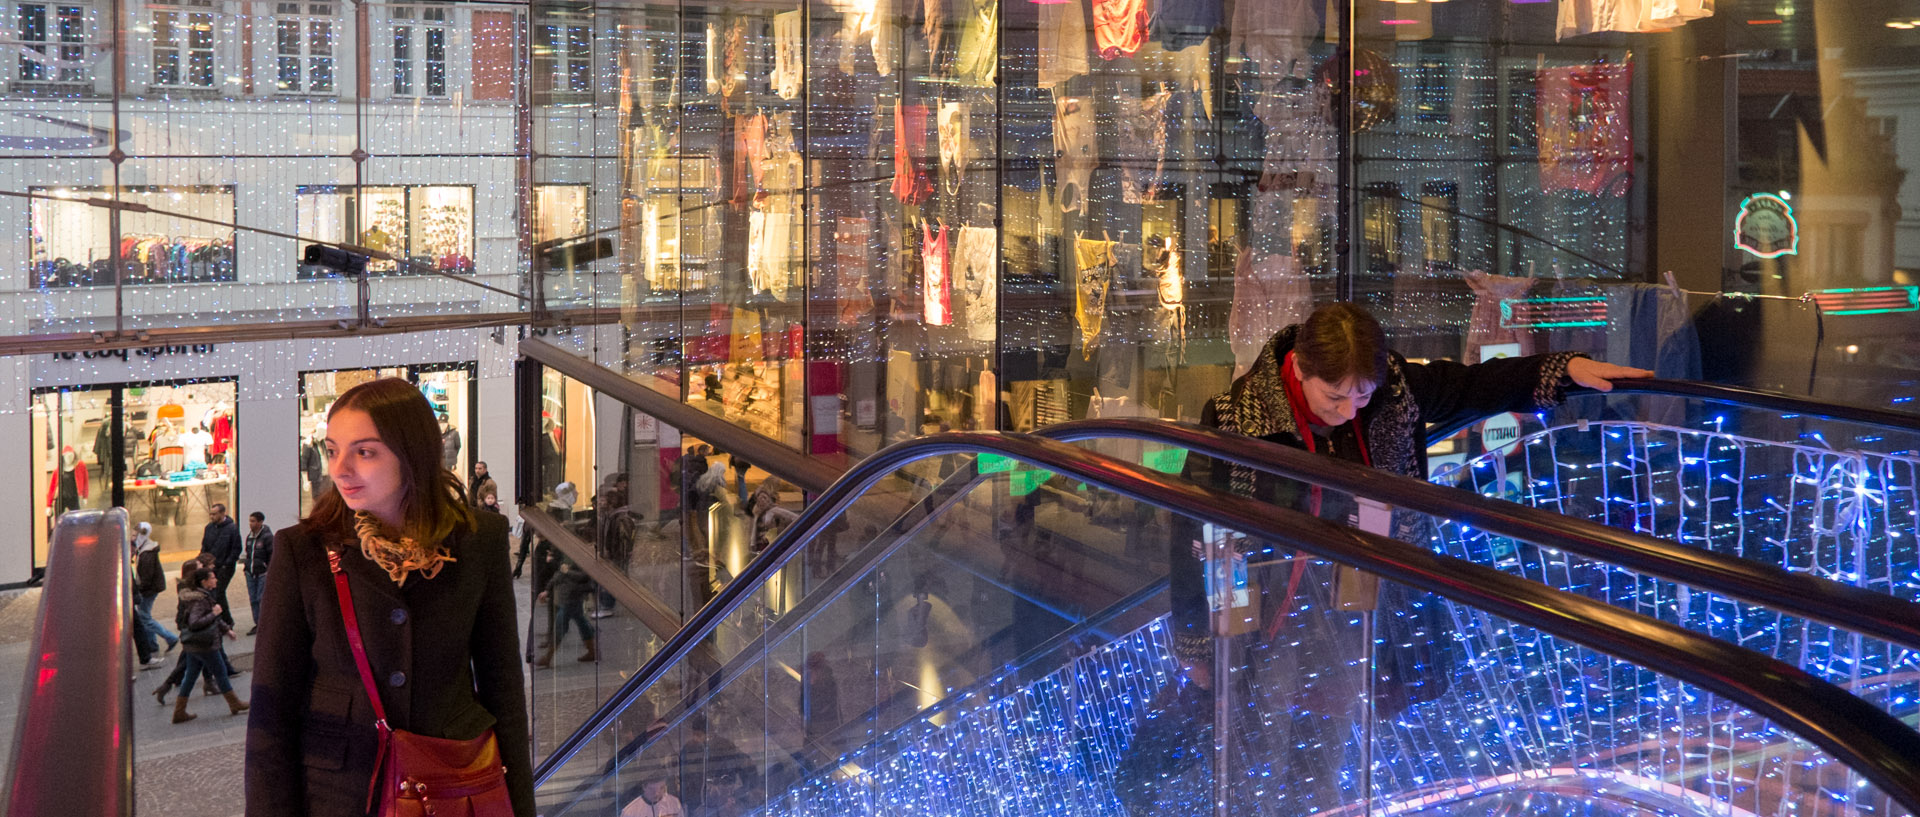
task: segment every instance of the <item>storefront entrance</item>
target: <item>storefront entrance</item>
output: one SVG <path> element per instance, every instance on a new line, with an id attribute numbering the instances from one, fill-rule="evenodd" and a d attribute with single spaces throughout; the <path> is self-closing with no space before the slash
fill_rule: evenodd
<path id="1" fill-rule="evenodd" d="M 39 389 L 32 395 L 31 422 L 35 512 L 33 569 L 36 574 L 45 569 L 49 536 L 58 516 L 70 510 L 126 507 L 131 524 L 149 523 L 167 558 L 185 558 L 197 551 L 210 505 L 226 504 L 235 512 L 237 448 L 236 382 L 226 379 Z"/>

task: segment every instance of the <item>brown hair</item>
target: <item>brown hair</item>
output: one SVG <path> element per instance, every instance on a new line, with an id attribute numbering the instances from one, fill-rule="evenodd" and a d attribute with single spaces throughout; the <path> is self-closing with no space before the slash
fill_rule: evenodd
<path id="1" fill-rule="evenodd" d="M 1388 368 L 1387 349 L 1383 330 L 1375 318 L 1363 308 L 1348 302 L 1335 302 L 1318 307 L 1300 328 L 1295 341 L 1295 362 L 1302 378 L 1315 377 L 1336 384 L 1351 378 L 1376 386 L 1385 381 Z"/>
<path id="2" fill-rule="evenodd" d="M 448 537 L 474 525 L 464 489 L 455 475 L 443 465 L 441 433 L 430 405 L 415 385 L 397 378 L 382 378 L 353 387 L 339 397 L 328 410 L 329 421 L 340 412 L 354 409 L 368 414 L 382 442 L 393 452 L 400 464 L 403 524 L 402 536 L 428 546 L 444 543 Z M 304 522 L 314 529 L 340 535 L 352 532 L 354 514 L 334 486 L 318 497 Z"/>

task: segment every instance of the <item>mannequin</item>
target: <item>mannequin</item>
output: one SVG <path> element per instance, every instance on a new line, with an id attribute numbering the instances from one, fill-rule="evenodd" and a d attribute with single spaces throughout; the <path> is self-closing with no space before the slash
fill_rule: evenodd
<path id="1" fill-rule="evenodd" d="M 206 414 L 205 427 L 212 439 L 207 450 L 209 457 L 208 462 L 226 462 L 227 455 L 234 442 L 234 425 L 232 408 L 224 401 L 219 401 Z"/>
<path id="2" fill-rule="evenodd" d="M 302 443 L 300 466 L 309 488 L 310 496 L 317 498 L 330 487 L 330 479 L 327 473 L 323 441 L 325 436 L 327 425 L 324 419 L 315 420 L 313 434 Z"/>
<path id="3" fill-rule="evenodd" d="M 444 413 L 439 415 L 439 422 L 443 452 L 443 466 L 458 473 L 457 465 L 460 458 L 462 440 L 459 430 L 452 427 L 449 417 Z"/>
<path id="4" fill-rule="evenodd" d="M 203 466 L 209 463 L 208 455 L 214 443 L 214 438 L 204 426 L 196 426 L 179 436 L 179 441 L 183 450 L 186 467 Z"/>
<path id="5" fill-rule="evenodd" d="M 181 470 L 185 462 L 185 453 L 180 441 L 180 436 L 172 421 L 167 419 L 163 419 L 158 422 L 153 435 L 155 456 L 164 471 L 168 473 Z"/>
<path id="6" fill-rule="evenodd" d="M 89 496 L 88 471 L 71 445 L 62 448 L 58 470 L 49 481 L 47 504 L 51 509 L 53 517 L 57 518 L 66 512 L 79 509 L 81 500 Z"/>

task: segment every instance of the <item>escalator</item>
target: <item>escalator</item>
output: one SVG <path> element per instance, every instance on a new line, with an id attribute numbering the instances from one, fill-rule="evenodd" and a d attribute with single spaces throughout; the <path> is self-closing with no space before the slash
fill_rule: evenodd
<path id="1" fill-rule="evenodd" d="M 1915 732 L 1885 711 L 1795 667 L 1684 629 L 1492 569 L 1189 484 L 1057 442 L 998 435 L 939 435 L 883 451 L 821 497 L 786 537 L 673 638 L 538 771 L 543 814 L 607 814 L 666 789 L 715 814 L 1262 814 L 1419 812 L 1912 813 L 1916 778 Z M 824 578 L 791 569 L 865 489 L 907 463 L 954 457 L 954 474 Z M 1011 521 L 1037 470 L 1066 481 L 1106 518 L 1121 518 L 1160 549 L 1077 550 Z M 1243 567 L 1224 557 L 1238 536 L 1317 563 L 1301 584 L 1306 599 L 1270 635 L 1251 608 L 1259 586 L 1291 574 L 1278 560 Z M 1164 544 L 1182 530 L 1200 530 L 1211 585 L 1197 645 L 1174 611 Z M 1393 580 L 1378 589 L 1401 614 L 1372 622 L 1363 578 L 1330 565 L 1358 567 Z M 687 657 L 707 649 L 717 662 L 696 668 Z"/>

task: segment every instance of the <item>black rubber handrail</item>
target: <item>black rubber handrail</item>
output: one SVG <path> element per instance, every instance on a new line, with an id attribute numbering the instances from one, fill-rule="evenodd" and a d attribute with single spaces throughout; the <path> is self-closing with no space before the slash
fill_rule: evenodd
<path id="1" fill-rule="evenodd" d="M 1038 436 L 1073 442 L 1102 438 L 1123 438 L 1176 446 L 1243 466 L 1459 522 L 1495 534 L 1587 557 L 1914 649 L 1920 651 L 1920 604 L 1828 579 L 1615 528 L 1593 522 L 1374 469 L 1271 442 L 1184 423 L 1133 418 L 1062 422 L 1034 432 Z"/>
<path id="2" fill-rule="evenodd" d="M 1920 433 L 1920 416 L 1886 409 L 1829 402 L 1782 392 L 1693 381 L 1656 378 L 1612 380 L 1612 390 L 1605 393 L 1582 387 L 1567 390 L 1568 397 L 1602 395 L 1647 394 L 1679 397 L 1780 411 L 1784 413 L 1857 423 L 1906 432 Z M 1428 440 L 1443 440 L 1480 419 L 1467 419 L 1429 427 Z"/>
<path id="3" fill-rule="evenodd" d="M 891 446 L 864 460 L 819 498 L 783 536 L 694 617 L 536 770 L 536 784 L 545 782 L 720 622 L 757 590 L 767 577 L 873 485 L 905 463 L 941 455 L 990 453 L 1022 461 L 1127 497 L 1379 575 L 1600 651 L 1722 696 L 1796 734 L 1848 766 L 1906 808 L 1920 814 L 1920 735 L 1891 715 L 1802 670 L 1775 659 L 1668 624 L 1476 564 L 1246 498 L 1209 489 L 1065 443 L 1025 435 L 985 432 L 936 434 Z"/>
<path id="4" fill-rule="evenodd" d="M 128 641 L 133 635 L 133 597 L 128 565 L 127 515 L 124 509 L 69 511 L 56 524 L 49 548 L 47 568 L 18 712 L 4 813 L 12 815 L 82 815 L 86 817 L 126 816 L 134 813 L 131 678 L 135 673 Z"/>

